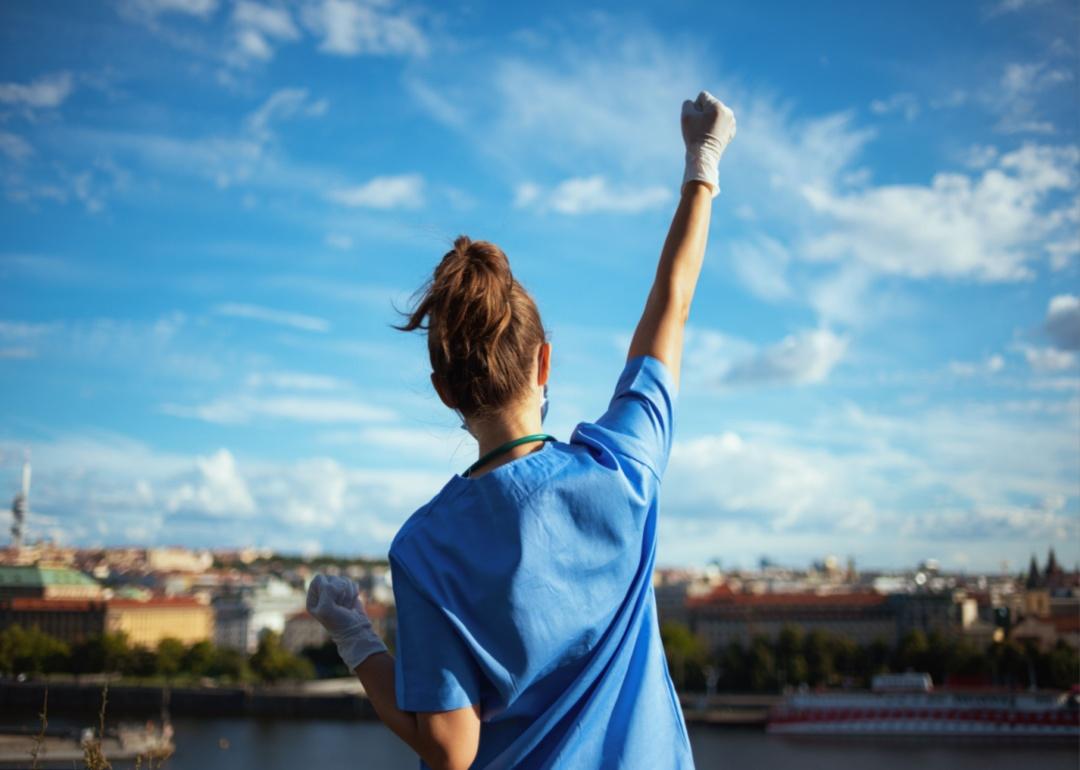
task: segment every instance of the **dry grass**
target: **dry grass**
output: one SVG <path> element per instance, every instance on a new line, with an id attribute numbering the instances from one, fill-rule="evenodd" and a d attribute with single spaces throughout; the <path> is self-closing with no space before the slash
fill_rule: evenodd
<path id="1" fill-rule="evenodd" d="M 108 681 L 103 685 L 101 706 L 99 713 L 99 728 L 96 738 L 87 741 L 84 746 L 84 763 L 87 770 L 111 770 L 112 767 L 105 755 L 102 746 L 105 730 L 105 719 L 108 691 Z"/>
<path id="2" fill-rule="evenodd" d="M 44 693 L 43 706 L 39 716 L 41 723 L 41 728 L 39 732 L 35 737 L 33 745 L 31 749 L 31 770 L 38 770 L 39 764 L 39 754 L 44 743 L 46 730 L 48 723 L 47 715 L 48 705 L 48 689 L 46 688 Z"/>
<path id="3" fill-rule="evenodd" d="M 108 681 L 103 686 L 97 734 L 83 745 L 84 765 L 85 770 L 112 770 L 112 766 L 105 754 L 103 744 L 108 697 Z M 40 731 L 34 737 L 33 745 L 30 750 L 31 770 L 38 770 L 40 761 L 39 756 L 45 741 L 48 718 L 48 690 L 45 689 L 42 710 L 39 714 L 41 725 Z M 168 749 L 160 749 L 144 755 L 140 754 L 135 756 L 135 770 L 162 770 L 173 752 Z"/>

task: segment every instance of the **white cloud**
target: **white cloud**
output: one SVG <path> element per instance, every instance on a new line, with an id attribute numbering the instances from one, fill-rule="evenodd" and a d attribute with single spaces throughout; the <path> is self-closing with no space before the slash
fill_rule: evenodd
<path id="1" fill-rule="evenodd" d="M 255 320 L 289 327 L 305 331 L 320 332 L 328 332 L 331 324 L 325 319 L 319 317 L 244 303 L 229 302 L 217 305 L 214 309 L 215 313 L 225 316 Z"/>
<path id="2" fill-rule="evenodd" d="M 180 312 L 169 312 L 152 319 L 121 319 L 105 317 L 32 323 L 0 321 L 0 343 L 31 350 L 39 357 L 60 360 L 68 366 L 76 362 L 101 367 L 123 368 L 125 380 L 134 371 L 143 376 L 164 377 L 174 384 L 179 379 L 213 380 L 219 378 L 228 368 L 247 364 L 246 357 L 203 337 L 196 337 L 187 317 Z M 71 280 L 80 280 L 80 273 L 75 273 Z"/>
<path id="3" fill-rule="evenodd" d="M 841 265 L 834 271 L 812 281 L 805 293 L 809 305 L 819 314 L 821 321 L 857 325 L 862 324 L 886 314 L 892 310 L 883 298 L 872 293 L 874 273 L 863 264 L 848 262 Z"/>
<path id="4" fill-rule="evenodd" d="M 687 326 L 684 342 L 683 375 L 686 384 L 714 390 L 717 386 L 734 387 L 763 384 L 792 385 L 816 384 L 825 381 L 833 369 L 846 354 L 851 340 L 825 328 L 801 330 L 770 346 L 761 347 L 743 338 L 691 324 Z M 623 351 L 630 340 L 621 336 L 615 340 L 618 348 Z"/>
<path id="5" fill-rule="evenodd" d="M 1050 301 L 1045 322 L 1045 330 L 1058 349 L 1069 351 L 1080 351 L 1080 297 L 1068 294 L 1054 296 Z"/>
<path id="6" fill-rule="evenodd" d="M 1020 345 L 1019 349 L 1023 354 L 1027 362 L 1034 371 L 1042 373 L 1063 371 L 1074 367 L 1077 363 L 1077 354 L 1072 351 L 1059 349 L 1052 347 L 1038 347 L 1030 345 Z"/>
<path id="7" fill-rule="evenodd" d="M 466 128 L 467 119 L 462 108 L 449 99 L 444 93 L 415 78 L 407 78 L 405 82 L 406 87 L 410 93 L 437 121 L 457 129 Z"/>
<path id="8" fill-rule="evenodd" d="M 999 354 L 994 354 L 982 361 L 976 362 L 954 361 L 950 362 L 949 369 L 953 374 L 962 377 L 971 377 L 986 374 L 993 374 L 1002 370 L 1005 365 L 1005 359 Z"/>
<path id="9" fill-rule="evenodd" d="M 597 175 L 592 177 L 566 179 L 548 191 L 534 184 L 526 183 L 518 187 L 515 194 L 515 204 L 520 207 L 535 206 L 542 210 L 571 215 L 598 213 L 612 213 L 633 214 L 656 208 L 669 203 L 673 196 L 671 190 L 663 186 L 631 187 L 626 186 L 616 187 L 611 185 L 604 176 Z"/>
<path id="10" fill-rule="evenodd" d="M 24 139 L 16 134 L 0 131 L 0 153 L 4 154 L 10 159 L 17 162 L 24 160 L 31 156 L 34 152 L 32 146 Z"/>
<path id="11" fill-rule="evenodd" d="M 334 424 L 378 422 L 392 420 L 395 416 L 393 411 L 364 402 L 341 398 L 321 398 L 289 395 L 262 396 L 243 394 L 219 398 L 203 404 L 189 405 L 170 403 L 162 405 L 161 410 L 170 415 L 201 420 L 206 422 L 225 425 L 247 424 L 260 419 L 283 420 L 320 424 Z"/>
<path id="12" fill-rule="evenodd" d="M 177 14 L 198 17 L 204 20 L 210 17 L 216 10 L 218 6 L 218 0 L 121 0 L 119 7 L 121 11 L 130 17 L 150 21 L 155 20 L 158 16 L 168 14 Z"/>
<path id="13" fill-rule="evenodd" d="M 340 233 L 328 233 L 324 239 L 324 243 L 328 246 L 332 248 L 344 251 L 350 250 L 353 246 L 353 240 L 351 236 Z"/>
<path id="14" fill-rule="evenodd" d="M 237 25 L 251 28 L 274 38 L 284 40 L 293 40 L 299 38 L 299 33 L 287 8 L 282 6 L 273 7 L 246 0 L 241 0 L 234 6 L 233 21 Z"/>
<path id="15" fill-rule="evenodd" d="M 912 93 L 895 93 L 884 100 L 876 99 L 871 102 L 870 109 L 874 114 L 883 115 L 894 113 L 901 113 L 907 122 L 911 122 L 917 118 L 920 112 L 920 106 L 918 100 Z"/>
<path id="16" fill-rule="evenodd" d="M 237 42 L 239 53 L 245 58 L 267 61 L 273 57 L 273 50 L 264 37 L 255 30 L 243 29 L 237 32 Z"/>
<path id="17" fill-rule="evenodd" d="M 183 483 L 168 495 L 166 507 L 170 512 L 199 513 L 228 518 L 247 518 L 256 512 L 256 506 L 247 484 L 239 472 L 234 456 L 226 449 L 220 449 L 211 456 L 195 458 L 196 469 L 189 480 Z M 146 497 L 147 484 L 141 494 Z"/>
<path id="18" fill-rule="evenodd" d="M 0 347 L 0 359 L 24 359 L 35 358 L 37 355 L 36 351 L 27 347 Z"/>
<path id="19" fill-rule="evenodd" d="M 415 208 L 423 206 L 423 177 L 418 174 L 376 177 L 361 185 L 334 190 L 327 194 L 328 199 L 345 206 L 380 209 Z"/>
<path id="20" fill-rule="evenodd" d="M 792 292 L 785 273 L 790 260 L 790 255 L 786 247 L 775 239 L 765 235 L 760 235 L 752 241 L 737 241 L 731 245 L 732 266 L 741 284 L 757 297 L 770 301 L 784 300 L 790 297 Z"/>
<path id="21" fill-rule="evenodd" d="M 1069 424 L 1062 430 L 1061 415 L 1031 418 L 970 405 L 957 405 L 938 411 L 898 415 L 870 414 L 852 406 L 827 411 L 803 425 L 763 423 L 687 440 L 676 440 L 665 481 L 665 547 L 685 553 L 732 556 L 747 546 L 763 551 L 797 547 L 804 539 L 868 557 L 886 557 L 905 547 L 915 551 L 937 541 L 978 542 L 988 565 L 996 560 L 990 549 L 1006 553 L 1018 545 L 1049 540 L 1074 541 L 1080 534 L 1076 512 L 1075 467 L 1080 451 L 1074 437 L 1080 412 L 1074 405 L 1064 416 Z M 781 533 L 785 536 L 762 540 L 762 533 Z"/>
<path id="22" fill-rule="evenodd" d="M 937 173 L 930 185 L 886 185 L 840 196 L 822 187 L 806 187 L 803 194 L 816 211 L 833 221 L 835 229 L 808 242 L 806 253 L 817 260 L 854 259 L 878 271 L 918 278 L 934 277 L 971 278 L 988 281 L 1016 280 L 1031 277 L 1030 263 L 1040 241 L 1062 230 L 1067 209 L 1050 201 L 1053 193 L 1076 186 L 1075 166 L 1080 156 L 1076 147 L 1025 146 L 1001 157 L 996 167 L 989 169 L 976 179 L 957 173 Z"/>
<path id="23" fill-rule="evenodd" d="M 1000 84 L 1006 98 L 1013 98 L 1036 92 L 1042 91 L 1072 80 L 1072 73 L 1065 69 L 1053 68 L 1046 62 L 1035 62 L 1033 63 L 1011 63 L 1006 65 Z"/>
<path id="24" fill-rule="evenodd" d="M 267 387 L 281 389 L 327 391 L 341 389 L 347 384 L 336 377 L 301 372 L 287 371 L 272 371 L 268 372 L 254 372 L 248 376 L 246 382 L 248 386 L 254 388 Z"/>
<path id="25" fill-rule="evenodd" d="M 1007 133 L 1029 133 L 1050 134 L 1055 132 L 1055 125 L 1039 117 L 1038 98 L 1040 94 L 1072 80 L 1074 75 L 1067 69 L 1054 67 L 1045 61 L 1028 63 L 1010 63 L 1005 66 L 997 91 L 984 97 L 990 110 L 1000 114 L 997 130 Z"/>
<path id="26" fill-rule="evenodd" d="M 314 101 L 310 100 L 306 89 L 296 88 L 284 88 L 276 91 L 257 109 L 247 116 L 245 123 L 248 129 L 254 136 L 264 141 L 270 138 L 270 127 L 273 122 L 299 117 L 322 117 L 328 109 L 328 102 L 324 99 Z"/>
<path id="27" fill-rule="evenodd" d="M 96 434 L 67 436 L 34 444 L 34 504 L 27 530 L 35 538 L 51 531 L 62 532 L 67 542 L 151 545 L 180 543 L 199 547 L 256 545 L 294 553 L 299 543 L 315 539 L 329 552 L 383 554 L 401 522 L 445 483 L 447 473 L 415 470 L 415 463 L 373 470 L 348 466 L 327 457 L 310 457 L 281 462 L 239 457 L 227 448 L 192 456 L 164 452 L 126 437 Z M 0 443 L 0 473 L 18 472 L 23 446 Z M 4 462 L 6 457 L 18 458 L 16 463 Z"/>
<path id="28" fill-rule="evenodd" d="M 74 90 L 74 80 L 69 72 L 60 72 L 50 75 L 42 76 L 27 84 L 9 82 L 0 84 L 0 103 L 34 109 L 54 108 L 60 106 Z"/>
<path id="29" fill-rule="evenodd" d="M 816 384 L 824 381 L 846 352 L 850 340 L 827 329 L 804 330 L 792 335 L 746 359 L 734 363 L 723 378 L 724 382 L 736 385 L 764 383 L 769 384 Z"/>
<path id="30" fill-rule="evenodd" d="M 429 49 L 428 40 L 409 13 L 392 10 L 390 1 L 362 3 L 351 0 L 323 0 L 317 3 L 306 6 L 303 12 L 303 21 L 315 34 L 321 37 L 320 51 L 340 56 L 371 55 L 392 55 L 425 56 Z"/>
<path id="31" fill-rule="evenodd" d="M 269 60 L 275 52 L 270 41 L 281 42 L 289 42 L 299 39 L 300 33 L 293 21 L 291 14 L 285 6 L 269 6 L 247 0 L 240 0 L 233 9 L 232 21 L 235 28 L 239 57 L 238 64 L 247 59 Z"/>
<path id="32" fill-rule="evenodd" d="M 989 15 L 994 16 L 1004 14 L 1013 13 L 1044 5 L 1050 0 L 1000 0 L 990 8 Z"/>

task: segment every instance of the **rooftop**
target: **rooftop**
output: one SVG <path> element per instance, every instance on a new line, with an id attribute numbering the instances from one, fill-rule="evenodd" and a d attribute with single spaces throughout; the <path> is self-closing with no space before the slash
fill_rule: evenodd
<path id="1" fill-rule="evenodd" d="M 62 567 L 44 567 L 37 565 L 31 566 L 0 566 L 0 588 L 22 587 L 75 586 L 97 587 L 98 583 L 88 575 L 78 571 Z"/>

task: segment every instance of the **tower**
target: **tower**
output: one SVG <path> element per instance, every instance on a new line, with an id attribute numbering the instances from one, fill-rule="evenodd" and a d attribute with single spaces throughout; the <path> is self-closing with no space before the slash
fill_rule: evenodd
<path id="1" fill-rule="evenodd" d="M 29 495 L 31 475 L 31 469 L 29 456 L 27 452 L 22 469 L 22 482 L 20 492 L 16 494 L 12 504 L 12 511 L 13 519 L 11 527 L 12 545 L 16 550 L 22 547 L 23 528 L 29 510 Z"/>

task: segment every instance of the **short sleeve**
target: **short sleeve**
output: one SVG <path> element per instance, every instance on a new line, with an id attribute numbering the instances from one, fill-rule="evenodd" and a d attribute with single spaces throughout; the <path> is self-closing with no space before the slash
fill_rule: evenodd
<path id="1" fill-rule="evenodd" d="M 599 428 L 603 443 L 612 451 L 644 464 L 659 478 L 666 468 L 671 449 L 675 415 L 675 387 L 670 371 L 661 361 L 651 356 L 639 356 L 628 360 L 617 382 L 614 394 L 607 410 L 594 426 Z"/>
<path id="2" fill-rule="evenodd" d="M 404 569 L 393 568 L 393 587 L 397 612 L 397 641 L 395 667 L 396 704 L 404 711 L 423 712 L 448 711 L 480 703 L 480 672 L 468 649 L 454 625 L 442 610 L 419 592 Z"/>

